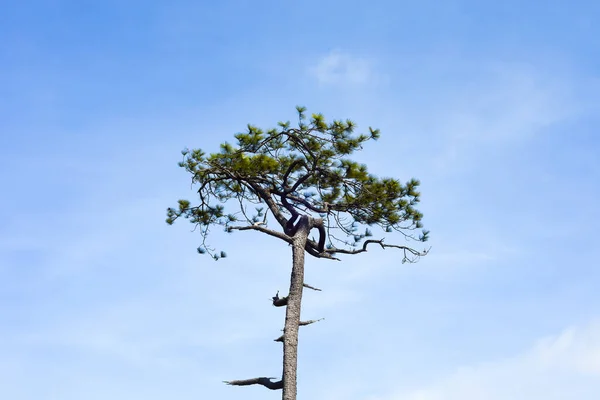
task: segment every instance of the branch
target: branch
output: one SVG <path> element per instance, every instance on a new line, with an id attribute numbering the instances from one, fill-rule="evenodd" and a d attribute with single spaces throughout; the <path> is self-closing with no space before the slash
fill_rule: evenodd
<path id="1" fill-rule="evenodd" d="M 299 321 L 299 326 L 304 326 L 312 324 L 320 321 L 324 319 L 325 318 L 322 318 L 317 320 Z"/>
<path id="2" fill-rule="evenodd" d="M 284 231 L 288 236 L 292 237 L 294 236 L 296 232 L 296 228 L 295 223 L 298 218 L 301 214 L 297 213 L 291 216 L 286 223 L 285 228 L 284 226 Z"/>
<path id="3" fill-rule="evenodd" d="M 320 321 L 324 319 L 325 318 L 322 318 L 317 320 L 299 321 L 299 326 L 304 326 L 312 324 Z M 284 342 L 284 335 L 282 335 L 276 339 L 273 340 L 276 342 Z"/>
<path id="4" fill-rule="evenodd" d="M 291 188 L 286 190 L 287 193 L 291 193 L 295 192 L 298 188 L 303 183 L 309 178 L 310 178 L 314 170 L 316 159 L 314 163 L 313 161 L 313 170 L 309 170 L 306 174 L 297 179 L 297 180 Z M 308 168 L 304 165 L 307 169 L 308 171 Z"/>
<path id="5" fill-rule="evenodd" d="M 288 297 L 287 296 L 282 298 L 279 297 L 279 293 L 278 291 L 274 297 L 272 297 L 272 302 L 273 306 L 277 307 L 286 306 L 288 301 Z"/>
<path id="6" fill-rule="evenodd" d="M 329 204 L 327 203 L 325 204 L 325 208 L 320 208 L 316 206 L 310 202 L 304 199 L 287 192 L 288 191 L 271 190 L 272 193 L 279 196 L 284 196 L 288 199 L 301 204 L 308 208 L 310 210 L 317 213 L 324 214 L 329 211 Z"/>
<path id="7" fill-rule="evenodd" d="M 316 129 L 312 128 L 305 130 L 293 128 L 288 129 L 284 132 L 288 137 L 294 141 L 306 151 L 306 153 L 300 149 L 298 150 L 306 157 L 307 152 L 314 161 L 315 157 L 314 154 L 298 136 L 309 133 Z"/>
<path id="8" fill-rule="evenodd" d="M 282 205 L 289 211 L 292 217 L 291 216 L 290 221 L 293 217 L 294 220 L 298 215 L 299 214 L 297 210 L 287 201 L 287 194 L 284 193 L 280 195 Z"/>
<path id="9" fill-rule="evenodd" d="M 255 378 L 242 380 L 224 381 L 227 385 L 241 386 L 245 386 L 257 384 L 267 387 L 269 389 L 274 390 L 283 389 L 283 380 L 273 382 L 272 380 L 277 378 L 258 377 L 260 378 Z"/>
<path id="10" fill-rule="evenodd" d="M 269 235 L 283 240 L 288 243 L 292 244 L 292 239 L 288 236 L 281 232 L 269 229 L 262 226 L 262 222 L 259 222 L 252 225 L 244 226 L 234 226 L 227 228 L 230 230 L 256 230 Z"/>
<path id="11" fill-rule="evenodd" d="M 286 187 L 289 176 L 292 172 L 295 167 L 299 164 L 304 164 L 304 162 L 302 160 L 298 159 L 292 162 L 285 173 L 283 179 L 283 186 Z"/>
<path id="12" fill-rule="evenodd" d="M 292 240 L 290 236 L 289 236 L 284 233 L 269 229 L 262 226 L 262 222 L 259 222 L 252 225 L 244 226 L 232 226 L 227 228 L 230 230 L 256 230 L 274 237 L 281 239 L 290 244 L 292 244 Z M 349 252 L 346 250 L 332 251 L 329 249 L 319 252 L 317 243 L 316 243 L 308 239 L 305 249 L 309 254 L 317 258 L 325 258 L 339 261 L 340 260 L 332 255 L 337 252 L 343 253 L 344 252 Z"/>
<path id="13" fill-rule="evenodd" d="M 325 242 L 326 238 L 326 232 L 323 219 L 314 219 L 314 226 L 318 228 L 319 234 L 319 238 L 317 250 L 321 253 L 324 251 Z"/>
<path id="14" fill-rule="evenodd" d="M 340 259 L 333 256 L 333 252 L 326 252 L 328 251 L 319 252 L 317 243 L 309 239 L 306 244 L 305 249 L 309 254 L 316 258 L 324 258 L 332 260 L 340 261 Z"/>
<path id="15" fill-rule="evenodd" d="M 288 195 L 287 197 L 291 200 L 300 203 L 305 206 L 312 211 L 320 214 L 324 214 L 330 211 L 327 204 L 325 208 L 320 208 L 315 205 L 311 203 L 305 199 L 292 195 Z"/>
<path id="16" fill-rule="evenodd" d="M 280 298 L 279 296 L 279 292 L 277 291 L 275 296 L 273 297 L 272 298 L 272 302 L 273 306 L 279 307 L 287 305 L 288 297 L 284 297 Z M 321 291 L 321 289 L 314 287 L 304 283 L 303 286 L 304 287 L 317 291 Z"/>
<path id="17" fill-rule="evenodd" d="M 256 180 L 269 184 L 273 184 L 269 181 L 255 176 L 251 178 L 245 176 L 241 176 L 234 171 L 232 171 L 224 166 L 219 164 L 214 165 L 209 163 L 216 172 L 214 174 L 224 173 L 228 179 L 236 181 L 242 185 L 247 187 L 260 199 L 265 202 L 279 224 L 284 228 L 287 220 L 283 214 L 279 210 L 279 208 L 272 198 L 269 191 L 256 182 Z M 204 187 L 205 183 L 201 186 Z"/>
<path id="18" fill-rule="evenodd" d="M 321 289 L 314 287 L 304 283 L 303 286 L 304 287 L 317 291 L 321 291 Z"/>
<path id="19" fill-rule="evenodd" d="M 285 227 L 287 220 L 280 210 L 268 191 L 259 185 L 252 182 L 248 183 L 255 192 L 259 194 L 260 198 L 265 202 L 273 214 L 275 218 L 282 227 L 283 228 Z"/>
<path id="20" fill-rule="evenodd" d="M 417 258 L 427 255 L 430 249 L 423 250 L 422 252 L 419 251 L 407 246 L 397 245 L 384 244 L 383 239 L 377 240 L 371 239 L 365 241 L 361 249 L 350 250 L 344 249 L 335 248 L 327 249 L 323 252 L 331 254 L 337 253 L 344 254 L 357 254 L 362 253 L 367 251 L 368 245 L 372 243 L 376 243 L 380 245 L 383 249 L 388 248 L 395 248 L 403 250 L 404 254 L 403 262 L 407 261 L 412 262 L 416 261 Z M 408 255 L 412 255 L 412 258 Z"/>

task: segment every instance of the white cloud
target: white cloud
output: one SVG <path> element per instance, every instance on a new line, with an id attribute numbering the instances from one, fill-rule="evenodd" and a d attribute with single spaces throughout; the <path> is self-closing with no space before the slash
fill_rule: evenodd
<path id="1" fill-rule="evenodd" d="M 500 149 L 540 140 L 555 128 L 588 112 L 594 100 L 581 95 L 585 83 L 566 74 L 553 76 L 543 69 L 528 65 L 505 63 L 481 63 L 480 69 L 469 79 L 461 80 L 459 85 L 449 85 L 445 82 L 431 82 L 438 85 L 433 89 L 427 89 L 432 92 L 422 107 L 410 106 L 410 98 L 389 111 L 391 120 L 400 120 L 405 125 L 403 132 L 420 132 L 412 137 L 415 146 L 420 146 L 419 155 L 429 152 L 433 169 L 438 172 L 449 173 L 473 163 L 474 158 L 485 156 L 475 162 L 489 162 L 485 154 L 494 154 Z M 410 111 L 403 111 L 399 118 L 395 114 L 404 108 Z"/>
<path id="2" fill-rule="evenodd" d="M 333 50 L 319 60 L 315 66 L 310 68 L 310 72 L 317 80 L 320 84 L 348 85 L 361 85 L 378 83 L 384 80 L 384 77 L 375 71 L 372 61 L 366 58 L 359 57 L 355 57 L 337 50 Z"/>
<path id="3" fill-rule="evenodd" d="M 486 364 L 460 368 L 450 376 L 428 387 L 415 390 L 404 390 L 378 400 L 396 400 L 505 400 L 568 399 L 589 400 L 596 399 L 600 389 L 600 323 L 593 323 L 587 326 L 567 329 L 559 335 L 539 340 L 531 349 L 515 357 Z"/>
<path id="4" fill-rule="evenodd" d="M 496 142 L 504 140 L 525 138 L 539 132 L 543 128 L 565 119 L 576 113 L 579 106 L 572 98 L 573 87 L 569 87 L 570 82 L 557 82 L 556 77 L 552 79 L 545 77 L 542 71 L 519 65 L 503 64 L 489 68 L 481 80 L 475 80 L 475 86 L 463 88 L 461 93 L 455 93 L 453 103 L 448 108 L 449 125 L 456 125 L 454 137 L 459 139 Z"/>

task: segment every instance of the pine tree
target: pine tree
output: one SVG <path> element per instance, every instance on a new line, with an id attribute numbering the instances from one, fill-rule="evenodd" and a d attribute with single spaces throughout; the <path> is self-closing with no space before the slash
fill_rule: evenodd
<path id="1" fill-rule="evenodd" d="M 292 269 L 288 296 L 280 298 L 278 292 L 273 298 L 273 305 L 286 307 L 284 334 L 275 341 L 283 342 L 283 374 L 280 380 L 265 377 L 225 382 L 237 386 L 259 384 L 273 390 L 282 389 L 282 400 L 296 400 L 296 388 L 297 352 L 299 327 L 316 321 L 300 321 L 301 302 L 304 287 L 320 290 L 304 283 L 304 255 L 336 261 L 338 255 L 353 255 L 366 252 L 370 245 L 398 249 L 402 255 L 401 262 L 413 262 L 427 253 L 408 246 L 386 243 L 382 238 L 374 239 L 372 229 L 376 229 L 380 234 L 397 232 L 409 239 L 424 242 L 428 237 L 428 231 L 422 229 L 422 215 L 415 207 L 420 197 L 418 180 L 412 179 L 404 184 L 393 178 L 379 178 L 367 172 L 367 167 L 348 158 L 370 140 L 378 140 L 379 130 L 370 128 L 367 134 L 355 134 L 355 124 L 351 121 L 334 120 L 328 123 L 322 114 L 314 114 L 307 119 L 305 107 L 297 107 L 299 122 L 294 128 L 290 122 L 279 122 L 277 128 L 265 131 L 249 124 L 247 132 L 235 134 L 236 144 L 222 143 L 219 152 L 208 155 L 199 149 L 182 151 L 183 160 L 178 164 L 192 175 L 192 183 L 198 186 L 199 201 L 193 205 L 189 200 L 179 200 L 177 208 L 167 208 L 167 223 L 171 224 L 179 218 L 186 218 L 199 229 L 203 241 L 197 252 L 210 255 L 216 260 L 226 256 L 226 252 L 214 250 L 207 242 L 211 227 L 222 226 L 227 232 L 253 230 L 275 237 L 292 246 Z M 319 240 L 309 239 L 309 233 L 315 229 Z"/>

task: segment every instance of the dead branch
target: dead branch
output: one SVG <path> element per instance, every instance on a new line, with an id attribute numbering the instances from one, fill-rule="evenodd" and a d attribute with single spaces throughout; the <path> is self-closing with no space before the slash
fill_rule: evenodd
<path id="1" fill-rule="evenodd" d="M 282 298 L 279 297 L 279 293 L 278 290 L 276 294 L 273 298 L 272 296 L 272 302 L 273 306 L 277 307 L 286 306 L 287 304 L 288 298 L 287 296 Z"/>
<path id="2" fill-rule="evenodd" d="M 277 390 L 283 388 L 283 381 L 281 380 L 273 382 L 272 380 L 277 378 L 258 377 L 260 378 L 255 378 L 243 380 L 223 381 L 228 385 L 241 386 L 245 386 L 252 385 L 256 384 L 264 386 L 271 390 Z"/>
<path id="3" fill-rule="evenodd" d="M 279 307 L 287 305 L 288 297 L 279 297 L 279 292 L 277 291 L 276 295 L 272 297 L 272 302 L 273 306 Z M 303 288 L 304 287 L 317 291 L 323 291 L 320 289 L 307 284 L 303 284 Z"/>
<path id="4" fill-rule="evenodd" d="M 321 291 L 321 289 L 311 286 L 307 284 L 303 284 L 304 287 L 317 291 Z"/>
<path id="5" fill-rule="evenodd" d="M 317 320 L 299 321 L 299 326 L 305 326 L 324 320 L 324 318 L 322 318 Z M 284 340 L 284 335 L 282 335 L 276 339 L 273 340 L 276 342 L 283 342 Z"/>
<path id="6" fill-rule="evenodd" d="M 324 319 L 325 318 L 322 318 L 317 320 L 299 321 L 299 326 L 304 326 L 312 324 L 320 321 Z"/>

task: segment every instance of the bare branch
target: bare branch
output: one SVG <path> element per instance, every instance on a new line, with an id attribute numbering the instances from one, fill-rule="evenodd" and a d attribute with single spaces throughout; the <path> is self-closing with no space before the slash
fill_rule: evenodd
<path id="1" fill-rule="evenodd" d="M 227 385 L 242 386 L 254 385 L 256 384 L 264 386 L 272 390 L 277 390 L 283 388 L 283 381 L 281 380 L 272 382 L 272 380 L 277 378 L 260 377 L 258 378 L 254 378 L 242 380 L 224 381 Z"/>
<path id="2" fill-rule="evenodd" d="M 324 318 L 322 318 L 317 320 L 299 321 L 299 326 L 305 326 L 324 320 Z M 284 342 L 284 335 L 282 335 L 276 339 L 273 340 L 276 342 Z"/>
<path id="3" fill-rule="evenodd" d="M 292 243 L 292 238 L 284 233 L 266 228 L 260 225 L 263 224 L 259 222 L 252 225 L 244 226 L 232 226 L 227 228 L 230 230 L 256 230 L 261 232 L 280 239 L 290 244 Z M 332 255 L 337 252 L 344 253 L 348 253 L 348 250 L 331 251 L 331 249 L 327 249 L 321 252 L 318 251 L 318 244 L 313 241 L 308 240 L 305 248 L 308 253 L 313 256 L 317 258 L 323 258 L 335 260 L 339 261 L 340 260 Z"/>
<path id="4" fill-rule="evenodd" d="M 299 326 L 304 326 L 312 324 L 320 321 L 324 319 L 325 318 L 322 318 L 317 320 L 299 321 Z"/>
<path id="5" fill-rule="evenodd" d="M 321 291 L 321 289 L 311 286 L 305 283 L 304 282 L 303 286 L 310 289 L 317 291 Z"/>
<path id="6" fill-rule="evenodd" d="M 272 297 L 272 302 L 273 306 L 277 307 L 286 306 L 288 301 L 288 297 L 287 296 L 282 298 L 279 297 L 279 293 L 278 291 L 274 297 Z"/>
<path id="7" fill-rule="evenodd" d="M 260 225 L 263 224 L 259 222 L 252 225 L 244 226 L 234 226 L 227 228 L 230 230 L 256 230 L 269 235 L 283 240 L 288 243 L 292 244 L 292 239 L 284 233 L 266 228 Z"/>
<path id="8" fill-rule="evenodd" d="M 403 250 L 404 254 L 403 262 L 415 262 L 419 257 L 427 255 L 430 249 L 426 249 L 422 251 L 419 251 L 407 246 L 388 244 L 383 243 L 383 239 L 377 240 L 371 239 L 365 241 L 361 249 L 357 249 L 353 250 L 334 248 L 326 249 L 324 253 L 336 254 L 334 253 L 347 254 L 357 254 L 361 253 L 366 252 L 369 244 L 376 243 L 380 245 L 383 249 L 388 248 L 395 248 Z"/>
<path id="9" fill-rule="evenodd" d="M 279 291 L 277 291 L 275 296 L 273 297 L 272 298 L 272 302 L 273 306 L 279 307 L 287 305 L 288 297 L 279 297 Z M 304 283 L 303 286 L 304 287 L 317 291 L 321 291 L 321 289 L 312 286 Z"/>

